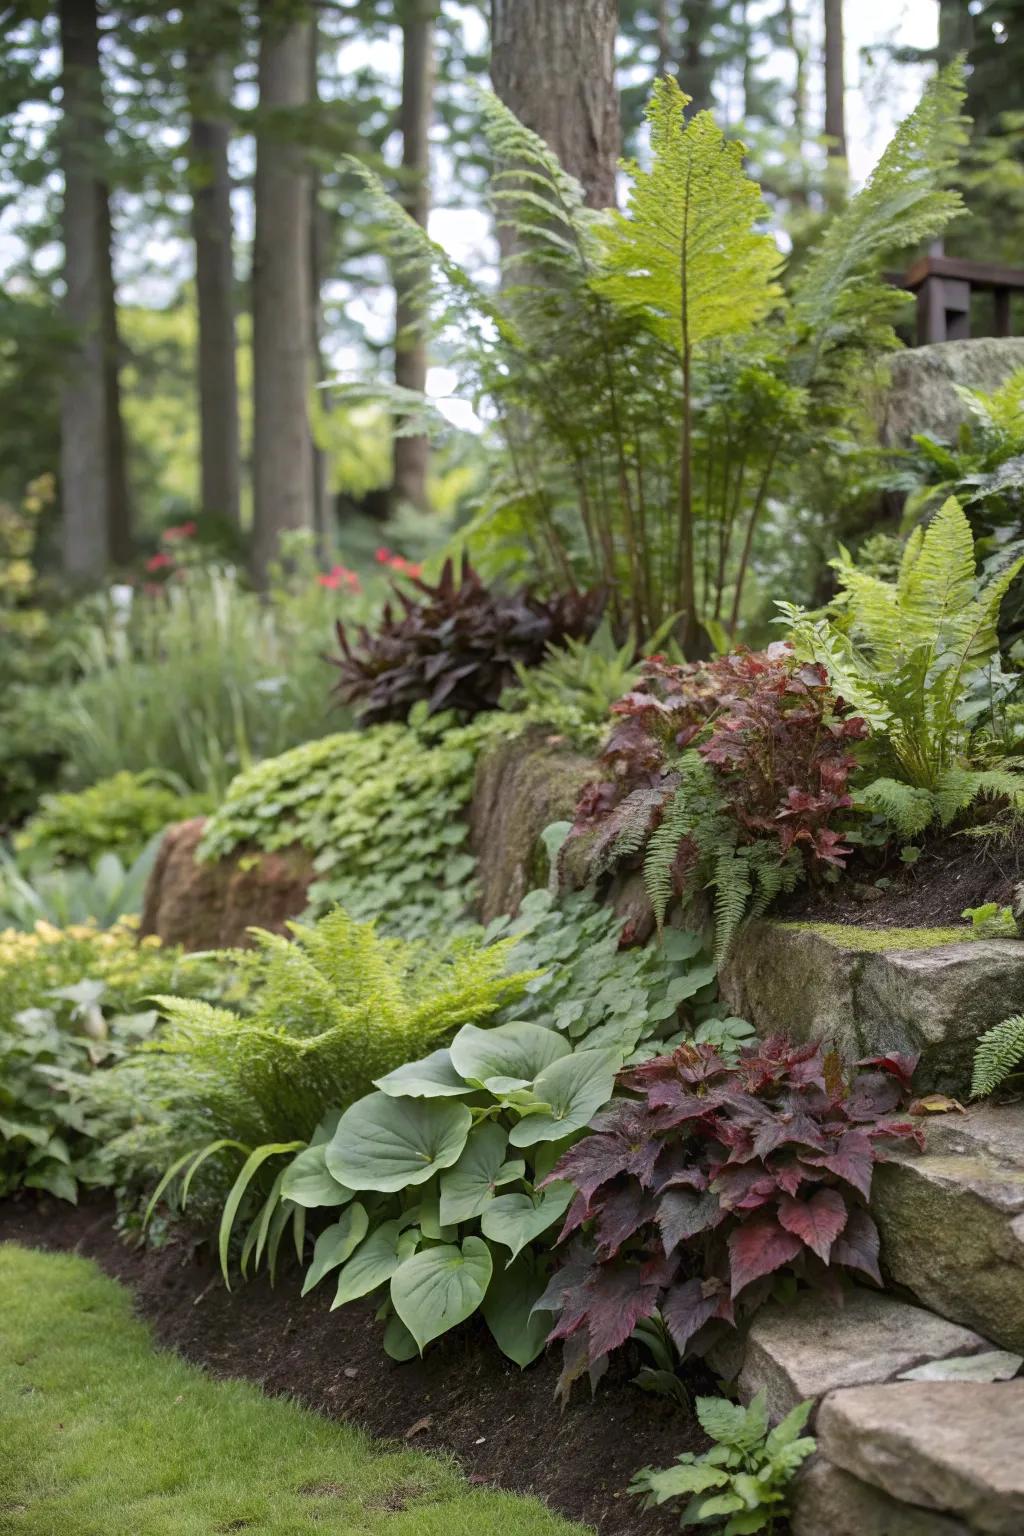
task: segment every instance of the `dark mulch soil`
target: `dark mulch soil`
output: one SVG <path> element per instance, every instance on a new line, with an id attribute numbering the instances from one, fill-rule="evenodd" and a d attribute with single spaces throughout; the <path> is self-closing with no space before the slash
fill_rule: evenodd
<path id="1" fill-rule="evenodd" d="M 882 869 L 872 870 L 851 860 L 849 874 L 834 885 L 801 886 L 778 909 L 778 917 L 878 928 L 893 927 L 907 928 L 960 926 L 964 909 L 992 902 L 1008 905 L 1014 884 L 1024 878 L 1024 852 L 1019 849 L 993 849 L 987 841 L 956 833 L 928 843 L 916 863 L 907 867 L 895 860 Z M 881 888 L 872 882 L 880 878 L 885 882 Z"/>
<path id="2" fill-rule="evenodd" d="M 564 1515 L 594 1525 L 602 1536 L 667 1536 L 680 1528 L 669 1510 L 645 1514 L 625 1490 L 634 1472 L 643 1465 L 666 1465 L 681 1451 L 707 1445 L 693 1416 L 630 1385 L 625 1364 L 614 1366 L 594 1397 L 578 1386 L 564 1414 L 553 1399 L 559 1364 L 554 1351 L 523 1373 L 499 1354 L 484 1327 L 469 1326 L 433 1344 L 424 1359 L 397 1365 L 385 1356 L 371 1308 L 353 1305 L 330 1314 L 331 1284 L 300 1300 L 295 1273 L 281 1276 L 274 1291 L 262 1277 L 228 1294 L 206 1245 L 177 1239 L 154 1251 L 127 1244 L 115 1232 L 113 1202 L 107 1198 L 86 1199 L 80 1207 L 26 1194 L 0 1202 L 0 1238 L 38 1248 L 81 1253 L 134 1290 L 137 1307 L 161 1343 L 220 1377 L 246 1377 L 272 1393 L 286 1394 L 329 1416 L 352 1421 L 376 1435 L 455 1454 L 471 1480 L 538 1495 Z"/>

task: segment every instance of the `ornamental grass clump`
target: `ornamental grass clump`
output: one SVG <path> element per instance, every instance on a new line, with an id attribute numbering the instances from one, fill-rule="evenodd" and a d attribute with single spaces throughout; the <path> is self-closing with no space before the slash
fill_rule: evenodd
<path id="1" fill-rule="evenodd" d="M 839 1276 L 854 1275 L 880 1285 L 878 1232 L 868 1210 L 873 1168 L 893 1140 L 923 1143 L 919 1129 L 899 1114 L 917 1059 L 893 1054 L 863 1061 L 850 1081 L 844 1080 L 839 1062 L 816 1044 L 795 1045 L 779 1037 L 743 1049 L 732 1066 L 710 1045 L 689 1045 L 620 1074 L 621 1095 L 590 1122 L 591 1133 L 563 1155 L 549 1179 L 570 1181 L 577 1191 L 559 1240 L 574 1239 L 539 1305 L 559 1315 L 550 1337 L 567 1341 L 563 1388 L 626 1342 L 639 1322 L 658 1312 L 680 1354 L 703 1353 L 724 1327 L 758 1308 L 782 1279 L 837 1290 Z"/>

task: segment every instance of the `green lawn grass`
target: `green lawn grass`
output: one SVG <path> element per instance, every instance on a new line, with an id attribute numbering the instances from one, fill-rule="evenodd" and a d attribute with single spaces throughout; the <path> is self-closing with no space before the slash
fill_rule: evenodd
<path id="1" fill-rule="evenodd" d="M 0 1532 L 14 1536 L 213 1536 L 234 1531 L 259 1536 L 563 1536 L 588 1536 L 584 1528 L 562 1520 L 531 1499 L 470 1487 L 452 1464 L 413 1451 L 377 1448 L 366 1436 L 239 1382 L 217 1382 L 170 1354 L 155 1350 L 146 1326 L 133 1316 L 129 1293 L 84 1259 L 0 1245 Z"/>

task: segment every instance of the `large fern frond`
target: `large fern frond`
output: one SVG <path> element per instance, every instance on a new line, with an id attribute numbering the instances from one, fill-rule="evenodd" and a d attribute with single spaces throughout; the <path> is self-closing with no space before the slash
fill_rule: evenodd
<path id="1" fill-rule="evenodd" d="M 632 182 L 627 213 L 614 213 L 603 230 L 604 268 L 595 286 L 601 292 L 657 330 L 662 339 L 679 350 L 751 328 L 778 303 L 780 255 L 773 239 L 755 227 L 765 214 L 759 186 L 743 172 L 743 145 L 726 140 L 709 112 L 699 112 L 687 122 L 683 111 L 689 100 L 672 76 L 656 80 L 648 108 L 653 164 L 649 172 L 630 164 Z"/>
<path id="2" fill-rule="evenodd" d="M 900 836 L 907 839 L 919 836 L 935 818 L 937 812 L 936 797 L 928 790 L 889 778 L 878 778 L 856 792 L 856 804 L 884 817 Z"/>
<path id="3" fill-rule="evenodd" d="M 870 349 L 892 342 L 889 319 L 899 295 L 882 277 L 888 255 L 934 237 L 963 206 L 959 193 L 948 186 L 965 135 L 960 110 L 964 95 L 962 62 L 955 61 L 940 72 L 928 85 L 918 106 L 904 119 L 864 188 L 852 199 L 843 212 L 830 222 L 825 235 L 792 286 L 793 308 L 807 341 L 797 370 L 804 383 L 811 383 L 823 359 L 834 346 L 854 341 Z"/>
<path id="4" fill-rule="evenodd" d="M 660 824 L 651 836 L 646 849 L 643 871 L 644 886 L 652 907 L 659 932 L 663 929 L 666 912 L 675 894 L 673 868 L 681 841 L 693 828 L 693 810 L 684 787 L 679 786 Z"/>
<path id="5" fill-rule="evenodd" d="M 979 799 L 1006 800 L 1013 811 L 1024 811 L 1024 775 L 1007 767 L 984 770 L 955 768 L 944 773 L 938 782 L 934 799 L 941 825 L 948 826 L 959 813 L 967 809 Z"/>
<path id="6" fill-rule="evenodd" d="M 1009 1017 L 980 1036 L 976 1048 L 970 1097 L 977 1099 L 987 1096 L 1024 1064 L 1024 1015 L 1018 1014 Z"/>

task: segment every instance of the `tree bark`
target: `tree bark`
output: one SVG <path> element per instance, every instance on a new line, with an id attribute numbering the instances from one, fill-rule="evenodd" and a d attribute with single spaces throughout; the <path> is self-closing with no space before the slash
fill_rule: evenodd
<path id="1" fill-rule="evenodd" d="M 310 276 L 310 359 L 313 383 L 322 384 L 326 374 L 323 346 L 323 316 L 322 289 L 328 243 L 325 214 L 320 202 L 320 176 L 314 165 L 310 170 L 309 272 Z M 314 441 L 312 445 L 312 473 L 313 523 L 318 551 L 325 564 L 331 553 L 332 512 L 328 454 Z M 312 103 L 319 103 L 319 27 L 314 13 L 310 28 L 309 67 L 309 95 Z M 318 395 L 325 410 L 329 408 L 329 401 L 324 391 Z"/>
<path id="2" fill-rule="evenodd" d="M 61 429 L 60 462 L 63 562 L 66 573 L 75 580 L 100 578 L 108 565 L 110 547 L 108 521 L 110 497 L 109 452 L 109 380 L 104 360 L 105 267 L 110 268 L 100 169 L 103 157 L 103 105 L 95 0 L 60 0 L 59 13 L 62 59 L 63 116 L 60 141 L 64 186 L 62 224 L 66 292 L 63 312 L 74 338 L 68 360 L 60 408 Z"/>
<path id="3" fill-rule="evenodd" d="M 200 504 L 203 511 L 218 514 L 237 527 L 240 523 L 240 440 L 237 374 L 231 178 L 228 160 L 230 128 L 220 108 L 230 98 L 230 70 L 195 49 L 189 59 L 191 107 L 190 157 L 193 180 L 191 222 L 194 245 L 198 324 L 197 370 L 200 422 Z"/>
<path id="4" fill-rule="evenodd" d="M 692 99 L 692 112 L 711 109 L 714 105 L 713 92 L 713 62 L 709 55 L 708 44 L 713 17 L 713 0 L 683 0 L 681 10 L 685 26 L 679 80 L 683 89 Z"/>
<path id="5" fill-rule="evenodd" d="M 255 183 L 255 221 L 252 288 L 254 397 L 253 440 L 253 573 L 258 585 L 264 586 L 283 531 L 313 527 L 313 459 L 308 409 L 310 333 L 310 179 L 291 114 L 309 102 L 310 25 L 293 11 L 283 18 L 271 0 L 262 0 L 259 68 L 260 112 Z"/>
<path id="6" fill-rule="evenodd" d="M 421 227 L 426 228 L 430 209 L 430 169 L 429 136 L 433 112 L 434 74 L 434 24 L 437 0 L 407 0 L 403 16 L 403 67 L 400 121 L 402 136 L 402 200 L 409 214 Z M 395 380 L 398 386 L 419 392 L 425 390 L 427 373 L 426 339 L 415 330 L 421 316 L 408 281 L 396 277 Z M 425 436 L 398 436 L 394 437 L 392 491 L 394 500 L 425 508 L 427 502 L 426 488 L 430 446 Z"/>
<path id="7" fill-rule="evenodd" d="M 938 28 L 938 60 L 940 67 L 949 63 L 958 52 L 969 50 L 973 39 L 973 18 L 965 0 L 938 0 L 939 7 Z"/>
<path id="8" fill-rule="evenodd" d="M 847 158 L 845 118 L 845 76 L 843 14 L 843 0 L 824 0 L 824 43 L 825 107 L 824 130 L 829 141 L 828 156 L 843 160 Z"/>
<path id="9" fill-rule="evenodd" d="M 113 264 L 114 243 L 108 187 L 101 182 L 98 188 L 100 226 L 100 273 L 102 294 L 103 362 L 106 421 L 106 453 L 108 484 L 107 518 L 109 554 L 114 564 L 129 565 L 134 553 L 133 514 L 128 478 L 125 437 L 121 407 L 120 374 L 122 352 Z"/>
<path id="10" fill-rule="evenodd" d="M 497 95 L 529 128 L 541 136 L 558 157 L 563 167 L 579 180 L 591 207 L 614 206 L 616 166 L 620 143 L 619 103 L 615 80 L 614 55 L 618 18 L 617 0 L 491 0 L 492 78 Z"/>

